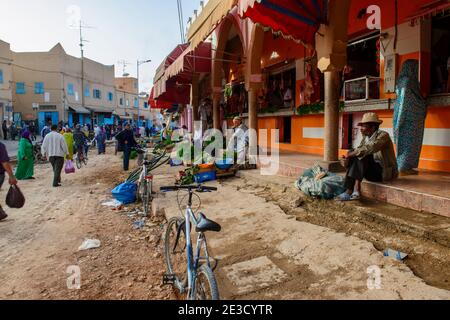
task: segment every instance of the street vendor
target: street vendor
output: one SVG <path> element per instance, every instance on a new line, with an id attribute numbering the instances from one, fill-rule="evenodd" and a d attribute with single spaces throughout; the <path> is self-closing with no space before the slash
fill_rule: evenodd
<path id="1" fill-rule="evenodd" d="M 363 116 L 363 120 L 358 125 L 361 129 L 363 137 L 361 144 L 356 150 L 350 151 L 344 159 L 344 163 L 347 170 L 345 181 L 345 188 L 348 190 L 335 199 L 339 201 L 350 201 L 360 199 L 361 191 L 361 184 L 364 178 L 372 182 L 385 182 L 398 178 L 398 168 L 393 143 L 388 133 L 379 129 L 383 121 L 379 119 L 378 115 L 374 113 L 368 113 Z"/>
<path id="2" fill-rule="evenodd" d="M 249 131 L 248 127 L 244 123 L 242 117 L 235 117 L 233 120 L 233 127 L 234 133 L 231 140 L 231 145 L 238 155 L 237 164 L 245 164 L 246 156 L 249 144 Z"/>

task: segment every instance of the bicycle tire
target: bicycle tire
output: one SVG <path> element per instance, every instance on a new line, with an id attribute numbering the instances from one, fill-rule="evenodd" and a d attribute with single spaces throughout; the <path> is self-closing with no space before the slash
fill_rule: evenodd
<path id="1" fill-rule="evenodd" d="M 81 162 L 79 158 L 77 158 L 76 161 L 76 165 L 79 170 L 83 167 L 82 166 Z"/>
<path id="2" fill-rule="evenodd" d="M 149 216 L 150 207 L 151 199 L 151 186 L 149 192 L 149 184 L 148 182 L 144 182 L 142 198 L 143 208 L 144 216 L 147 217 Z"/>
<path id="3" fill-rule="evenodd" d="M 195 300 L 214 300 L 212 301 L 220 300 L 220 297 L 216 279 L 212 270 L 208 265 L 204 264 L 198 270 L 197 275 L 195 279 L 195 290 L 194 294 Z M 205 284 L 209 288 L 210 294 L 208 297 L 205 294 Z M 199 282 L 199 279 L 203 279 L 203 276 L 206 281 Z"/>
<path id="4" fill-rule="evenodd" d="M 169 220 L 164 238 L 164 256 L 167 269 L 168 273 L 175 276 L 178 282 L 187 284 L 187 263 L 186 246 L 186 242 L 185 229 L 181 230 L 180 234 L 180 238 L 178 242 L 178 246 L 175 248 L 175 242 L 180 225 L 184 222 L 184 219 L 176 217 Z"/>

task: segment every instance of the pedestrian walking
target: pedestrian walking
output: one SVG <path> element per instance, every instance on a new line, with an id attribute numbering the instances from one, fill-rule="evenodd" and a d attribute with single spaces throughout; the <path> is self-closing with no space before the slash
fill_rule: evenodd
<path id="1" fill-rule="evenodd" d="M 63 136 L 57 132 L 58 127 L 54 124 L 51 128 L 51 133 L 47 134 L 44 140 L 42 147 L 42 154 L 48 158 L 53 168 L 54 174 L 53 187 L 61 187 L 61 174 L 64 164 L 64 160 L 66 156 L 69 156 L 69 152 L 67 144 Z"/>
<path id="2" fill-rule="evenodd" d="M 10 136 L 12 141 L 15 141 L 15 139 L 17 135 L 17 128 L 14 122 L 13 121 L 10 127 Z"/>
<path id="3" fill-rule="evenodd" d="M 19 143 L 19 148 L 17 157 L 18 163 L 16 174 L 16 178 L 19 180 L 25 180 L 34 179 L 34 162 L 33 145 L 31 140 L 29 131 L 24 131 Z"/>
<path id="4" fill-rule="evenodd" d="M 41 135 L 43 141 L 48 133 L 49 134 L 51 131 L 49 126 L 47 125 L 46 124 L 42 130 L 41 131 Z"/>
<path id="5" fill-rule="evenodd" d="M 134 134 L 129 123 L 125 123 L 125 129 L 116 136 L 116 138 L 119 143 L 119 150 L 123 150 L 124 154 L 123 155 L 123 167 L 124 171 L 128 171 L 129 169 L 129 164 L 130 156 L 133 146 L 134 148 L 137 144 L 136 140 L 135 142 Z"/>
<path id="6" fill-rule="evenodd" d="M 66 128 L 63 136 L 67 144 L 69 152 L 69 155 L 66 160 L 70 160 L 73 161 L 74 147 L 74 136 L 70 128 Z"/>
<path id="7" fill-rule="evenodd" d="M 31 137 L 32 142 L 37 140 L 36 133 L 36 128 L 35 123 L 33 120 L 31 123 L 30 121 L 29 130 Z"/>
<path id="8" fill-rule="evenodd" d="M 95 138 L 97 143 L 98 153 L 99 155 L 104 154 L 106 154 L 106 134 L 103 127 L 100 127 L 99 133 L 97 134 Z"/>
<path id="9" fill-rule="evenodd" d="M 79 157 L 85 156 L 84 155 L 84 148 L 86 142 L 87 144 L 87 139 L 85 135 L 81 130 L 81 126 L 79 125 L 77 125 L 74 134 L 73 132 L 74 145 L 74 149 Z"/>
<path id="10" fill-rule="evenodd" d="M 5 179 L 5 173 L 8 173 L 9 179 L 9 184 L 12 185 L 17 185 L 17 180 L 14 175 L 12 167 L 9 161 L 10 161 L 7 151 L 6 146 L 2 143 L 0 141 L 0 164 L 1 162 L 0 169 L 0 189 L 1 189 Z M 8 217 L 0 204 L 0 222 Z"/>
<path id="11" fill-rule="evenodd" d="M 7 122 L 5 119 L 2 124 L 3 139 L 6 140 L 7 140 L 8 136 L 8 129 Z"/>

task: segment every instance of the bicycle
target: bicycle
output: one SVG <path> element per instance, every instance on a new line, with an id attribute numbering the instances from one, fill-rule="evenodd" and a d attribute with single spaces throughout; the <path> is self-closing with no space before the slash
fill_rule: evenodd
<path id="1" fill-rule="evenodd" d="M 181 294 L 187 293 L 188 300 L 220 300 L 219 292 L 214 272 L 217 266 L 217 259 L 214 269 L 211 265 L 207 242 L 205 235 L 207 231 L 217 232 L 221 232 L 221 226 L 217 223 L 211 220 L 207 219 L 203 213 L 199 213 L 197 218 L 192 208 L 192 199 L 193 195 L 199 196 L 195 192 L 199 193 L 217 191 L 217 188 L 199 185 L 193 186 L 177 186 L 161 187 L 162 192 L 188 190 L 188 202 L 186 209 L 184 218 L 176 217 L 170 219 L 165 235 L 164 242 L 165 246 L 164 255 L 168 272 L 163 278 L 164 285 L 172 284 Z M 191 221 L 196 228 L 197 235 L 197 242 L 196 253 L 194 257 L 191 237 Z M 205 256 L 201 258 L 201 252 L 204 247 Z M 175 270 L 179 265 L 181 270 Z M 202 261 L 207 262 L 200 265 Z"/>
<path id="2" fill-rule="evenodd" d="M 75 156 L 75 162 L 78 169 L 81 169 L 83 164 L 86 166 L 87 166 L 88 160 L 86 156 L 85 157 L 83 149 L 82 151 L 80 151 L 78 150 Z"/>
<path id="3" fill-rule="evenodd" d="M 143 213 L 145 217 L 148 217 L 150 210 L 150 205 L 154 199 L 152 194 L 153 190 L 153 176 L 151 172 L 163 165 L 169 161 L 170 157 L 168 157 L 165 152 L 161 154 L 148 161 L 143 161 L 142 167 L 139 168 L 140 172 L 138 182 L 138 199 L 142 200 L 143 206 Z"/>

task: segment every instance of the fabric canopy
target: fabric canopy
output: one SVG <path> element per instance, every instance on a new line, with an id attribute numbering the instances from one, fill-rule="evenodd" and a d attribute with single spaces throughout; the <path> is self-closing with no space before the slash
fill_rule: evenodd
<path id="1" fill-rule="evenodd" d="M 103 107 L 87 106 L 86 108 L 91 111 L 97 113 L 112 113 L 114 112 L 114 108 Z"/>
<path id="2" fill-rule="evenodd" d="M 166 92 L 166 82 L 167 80 L 166 75 L 166 71 L 169 66 L 172 65 L 179 56 L 182 55 L 188 46 L 187 44 L 183 44 L 177 46 L 164 60 L 158 68 L 155 75 L 154 82 L 154 97 L 157 98 L 165 92 Z"/>
<path id="3" fill-rule="evenodd" d="M 441 0 L 439 1 L 435 1 L 427 5 L 421 7 L 421 9 L 418 13 L 408 18 L 411 19 L 417 19 L 429 16 L 437 13 L 437 12 L 450 9 L 450 2 L 446 0 Z"/>
<path id="4" fill-rule="evenodd" d="M 326 13 L 326 5 L 327 1 L 323 0 L 239 0 L 239 15 L 244 18 L 249 18 L 255 23 L 272 29 L 274 33 L 279 33 L 284 37 L 304 44 L 309 45 L 314 43 L 315 36 Z"/>
<path id="5" fill-rule="evenodd" d="M 152 88 L 149 98 L 148 102 L 151 108 L 154 109 L 169 109 L 172 107 L 173 103 L 159 99 L 158 100 L 154 99 L 154 88 Z"/>
<path id="6" fill-rule="evenodd" d="M 69 106 L 69 110 L 70 109 L 76 113 L 81 114 L 90 114 L 91 112 L 85 108 L 81 106 L 72 105 L 74 106 Z"/>
<path id="7" fill-rule="evenodd" d="M 213 32 L 216 27 L 228 14 L 233 7 L 237 5 L 238 0 L 209 0 L 204 7 L 197 17 L 192 23 L 188 31 L 187 37 L 191 48 L 194 49 L 199 45 Z"/>
<path id="8" fill-rule="evenodd" d="M 168 67 L 165 75 L 167 80 L 168 80 L 176 76 L 187 79 L 191 79 L 194 72 L 195 73 L 211 73 L 211 60 L 212 54 L 211 43 L 205 42 L 198 46 L 194 51 L 189 47 L 177 58 L 175 62 Z"/>

